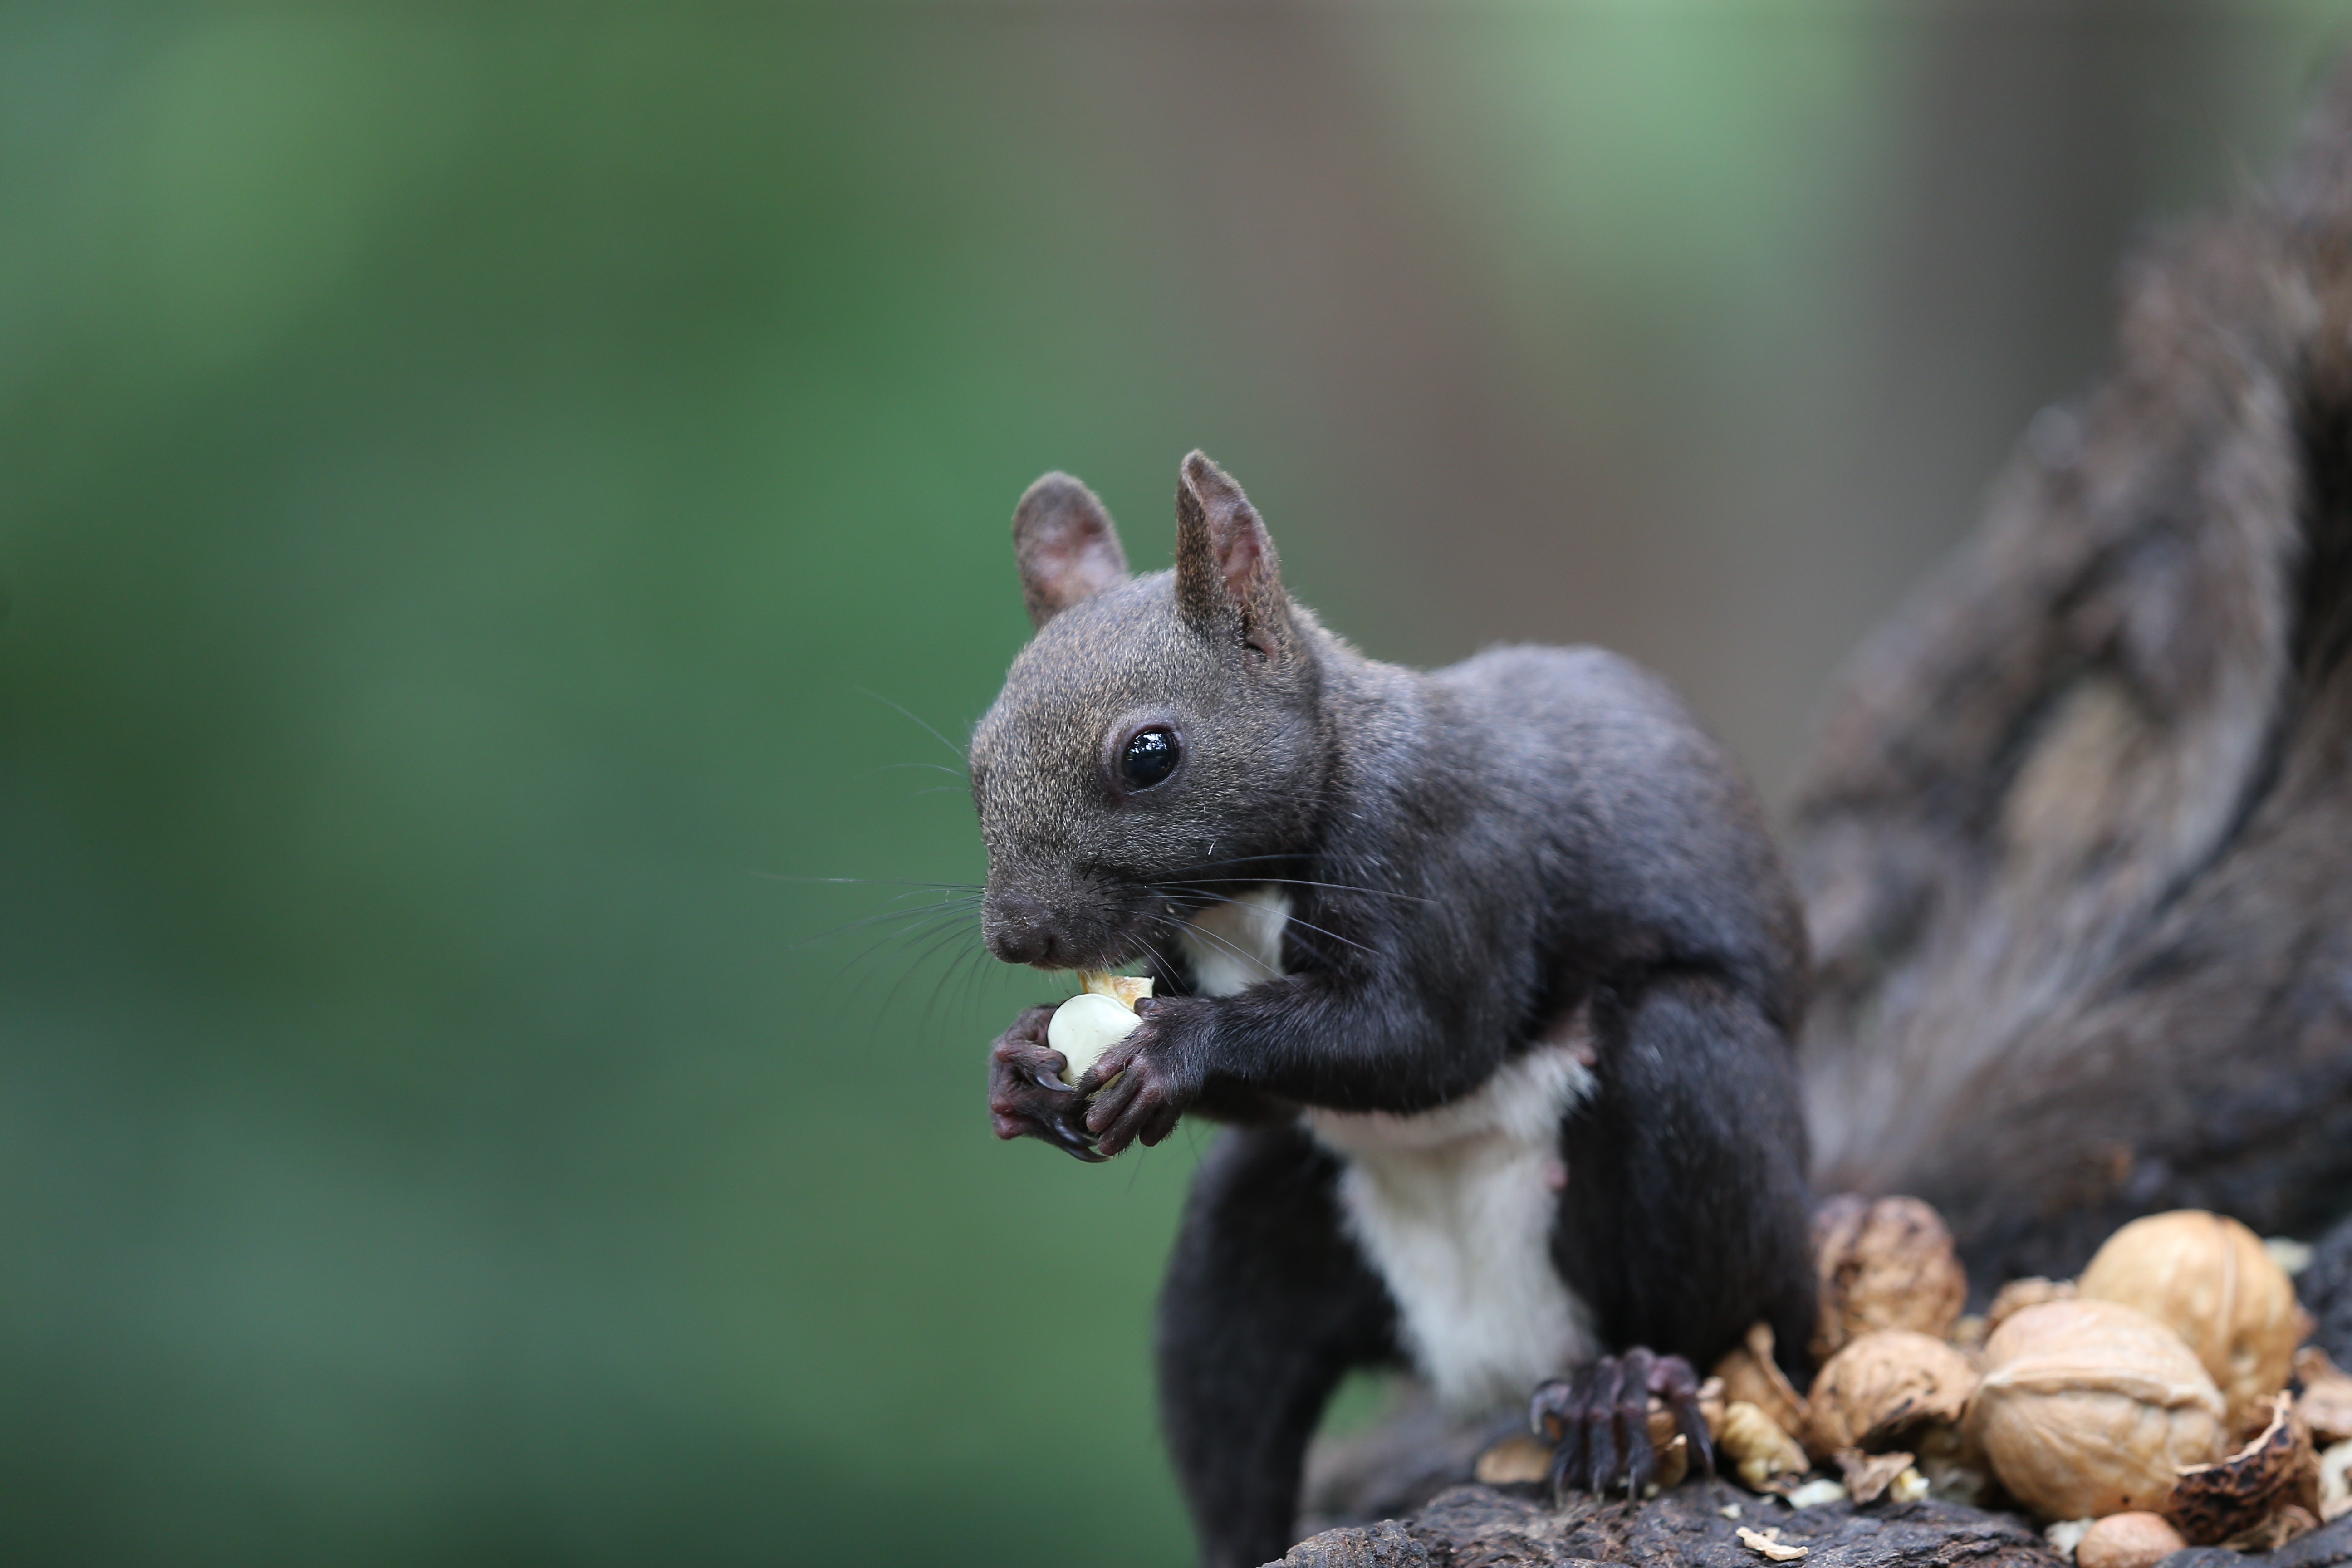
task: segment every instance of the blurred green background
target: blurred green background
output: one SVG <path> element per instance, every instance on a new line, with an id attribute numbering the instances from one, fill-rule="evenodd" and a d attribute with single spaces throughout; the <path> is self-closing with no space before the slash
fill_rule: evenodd
<path id="1" fill-rule="evenodd" d="M 1434 662 L 1501 637 L 1610 641 L 1665 669 L 1779 792 L 1829 666 L 1968 521 L 1984 479 L 2032 412 L 2096 373 L 2116 251 L 2143 225 L 2241 194 L 2277 158 L 2348 19 L 2342 4 L 1086 5 L 138 7 L 20 0 L 0 12 L 0 1552 L 19 1563 L 1183 1563 L 1191 1547 L 1150 1426 L 1148 1308 L 1193 1150 L 1189 1137 L 1098 1171 L 987 1136 L 984 1043 L 1045 981 L 1002 973 L 908 882 L 973 883 L 983 864 L 950 752 L 1025 633 L 1004 528 L 1022 486 L 1048 466 L 1083 473 L 1122 517 L 1139 563 L 1165 562 L 1175 461 L 1202 445 L 1253 489 L 1299 594 L 1377 655 Z"/>

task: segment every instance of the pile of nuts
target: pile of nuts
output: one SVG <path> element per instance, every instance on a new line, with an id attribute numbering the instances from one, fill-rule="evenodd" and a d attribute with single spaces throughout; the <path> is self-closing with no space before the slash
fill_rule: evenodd
<path id="1" fill-rule="evenodd" d="M 1810 1348 L 1820 1371 L 1801 1394 L 1778 1366 L 1771 1328 L 1760 1323 L 1713 1370 L 1700 1398 L 1725 1468 L 1751 1489 L 1780 1495 L 1800 1507 L 1832 1499 L 1906 1501 L 1930 1495 L 1979 1506 L 2018 1506 L 2051 1522 L 2050 1539 L 2082 1568 L 2146 1568 L 2187 1543 L 2265 1551 L 2352 1510 L 2352 1379 L 2317 1348 L 2300 1345 L 2312 1328 L 2272 1249 L 2238 1221 L 2197 1210 L 2135 1220 L 2111 1236 L 2076 1281 L 2011 1280 L 1981 1317 L 1963 1316 L 1968 1284 L 1947 1227 L 1930 1206 L 1910 1197 L 1830 1199 L 1813 1223 L 1821 1308 Z M 1679 1451 L 1660 1475 L 1671 1486 L 1687 1464 Z M 1664 1443 L 1673 1424 L 1654 1407 L 1653 1430 Z"/>
<path id="2" fill-rule="evenodd" d="M 2147 1216 L 2116 1232 L 2076 1281 L 2011 1280 L 1980 1319 L 1962 1316 L 1968 1286 L 1948 1230 L 1931 1207 L 1911 1197 L 1831 1199 L 1814 1219 L 1821 1311 L 1811 1346 L 1820 1371 L 1801 1395 L 1775 1364 L 1771 1331 L 1761 1324 L 1715 1369 L 1722 1415 L 1717 1439 L 1727 1468 L 1750 1488 L 1808 1501 L 1842 1492 L 1858 1502 L 1931 1494 L 1973 1504 L 2010 1502 L 2054 1523 L 2051 1537 L 2084 1568 L 2143 1568 L 2188 1542 L 2266 1551 L 2352 1509 L 2352 1378 L 2303 1342 L 2310 1329 L 2288 1276 L 2262 1240 L 2236 1220 L 2196 1210 Z M 1807 1479 L 1817 1464 L 1832 1468 L 1843 1480 Z"/>

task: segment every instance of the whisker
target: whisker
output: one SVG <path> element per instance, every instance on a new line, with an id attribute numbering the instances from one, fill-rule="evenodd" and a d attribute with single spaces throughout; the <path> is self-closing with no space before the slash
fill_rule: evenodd
<path id="1" fill-rule="evenodd" d="M 853 877 L 805 877 L 766 872 L 753 868 L 747 871 L 749 875 L 764 879 L 788 883 L 819 885 L 865 885 L 902 887 L 921 889 L 947 889 L 977 893 L 984 891 L 984 885 L 907 879 Z"/>
<path id="2" fill-rule="evenodd" d="M 852 687 L 853 689 L 881 702 L 893 709 L 925 731 L 958 757 L 960 763 L 965 760 L 964 749 L 949 741 L 941 732 L 906 707 L 869 689 L 862 687 Z"/>

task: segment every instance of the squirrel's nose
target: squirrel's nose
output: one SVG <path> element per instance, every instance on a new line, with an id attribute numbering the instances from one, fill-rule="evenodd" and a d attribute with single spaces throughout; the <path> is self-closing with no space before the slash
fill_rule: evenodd
<path id="1" fill-rule="evenodd" d="M 1036 965 L 1050 963 L 1055 958 L 1056 944 L 1050 910 L 1043 902 L 1024 894 L 1008 891 L 989 898 L 984 916 L 984 939 L 991 952 L 1003 963 Z"/>

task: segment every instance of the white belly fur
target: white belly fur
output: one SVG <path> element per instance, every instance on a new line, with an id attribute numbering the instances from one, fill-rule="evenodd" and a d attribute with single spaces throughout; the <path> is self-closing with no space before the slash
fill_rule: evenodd
<path id="1" fill-rule="evenodd" d="M 1309 1109 L 1303 1121 L 1318 1141 L 1346 1161 L 1339 1195 L 1354 1239 L 1386 1283 L 1401 1312 L 1405 1346 L 1443 1402 L 1475 1410 L 1524 1396 L 1534 1384 L 1588 1357 L 1595 1348 L 1587 1312 L 1551 1265 L 1549 1240 L 1557 1206 L 1561 1118 L 1594 1084 L 1572 1038 L 1543 1044 L 1506 1064 L 1472 1095 L 1412 1116 Z M 1291 901 L 1278 888 L 1262 887 L 1197 915 L 1183 941 L 1202 992 L 1226 995 L 1280 973 L 1280 941 Z"/>

